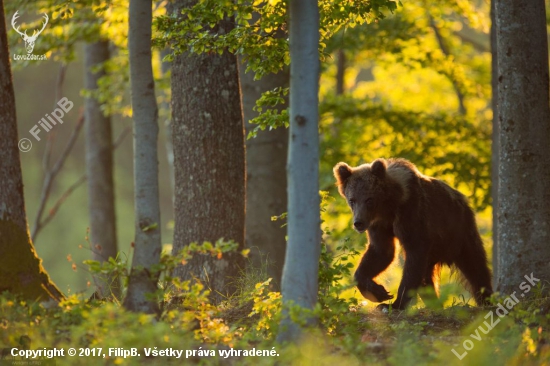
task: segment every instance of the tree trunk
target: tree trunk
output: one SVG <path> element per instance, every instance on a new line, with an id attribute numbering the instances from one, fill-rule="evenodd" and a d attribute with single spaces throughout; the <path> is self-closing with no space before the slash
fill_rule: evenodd
<path id="1" fill-rule="evenodd" d="M 550 193 L 548 186 L 550 179 L 550 156 L 549 152 L 550 132 L 549 86 L 547 33 L 544 0 L 521 2 L 510 0 L 498 0 L 496 4 L 496 16 L 498 59 L 498 115 L 500 127 L 500 154 L 498 198 L 499 203 L 498 220 L 499 264 L 498 291 L 504 294 L 511 294 L 532 273 L 535 278 L 548 281 L 550 277 L 550 247 L 548 243 L 550 232 Z"/>
<path id="2" fill-rule="evenodd" d="M 499 135 L 498 112 L 498 74 L 496 24 L 496 16 L 495 12 L 496 0 L 490 0 L 490 5 L 491 27 L 490 31 L 491 53 L 491 66 L 492 108 L 493 112 L 492 125 L 492 139 L 491 154 L 492 159 L 491 176 L 492 180 L 491 185 L 492 207 L 492 236 L 493 240 L 492 253 L 493 281 L 493 288 L 497 289 L 497 282 L 499 270 L 498 260 L 499 256 L 498 235 L 498 180 L 499 158 Z"/>
<path id="3" fill-rule="evenodd" d="M 177 56 L 172 64 L 172 113 L 176 191 L 175 196 L 175 227 L 173 252 L 176 253 L 192 242 L 216 241 L 221 238 L 233 240 L 242 246 L 244 242 L 245 207 L 245 143 L 237 60 L 236 56 L 225 51 L 222 55 L 214 54 L 203 54 L 199 55 L 188 53 Z M 207 255 L 196 255 L 186 265 L 176 268 L 175 275 L 183 279 L 198 278 L 210 288 L 212 301 L 217 302 L 235 291 L 234 278 L 238 276 L 244 264 L 244 259 L 239 253 L 230 253 L 220 259 Z M 230 18 L 218 23 L 214 31 L 221 33 L 230 31 L 234 24 Z M 179 10 L 193 6 L 197 1 L 188 0 L 175 2 L 175 8 Z"/>
<path id="4" fill-rule="evenodd" d="M 312 309 L 317 301 L 318 283 L 318 270 L 320 250 L 319 171 L 318 101 L 319 74 L 320 68 L 318 49 L 319 39 L 319 13 L 317 0 L 303 0 L 290 2 L 289 8 L 290 24 L 290 57 L 291 61 L 290 72 L 290 128 L 289 151 L 287 171 L 288 177 L 288 241 L 282 283 L 282 294 L 285 307 L 292 303 L 306 309 Z M 278 341 L 296 341 L 301 335 L 300 326 L 292 321 L 286 310 L 281 323 L 281 330 L 278 336 Z"/>
<path id="5" fill-rule="evenodd" d="M 18 140 L 15 100 L 8 49 L 7 33 L 3 0 L 0 0 L 0 143 L 0 292 L 7 291 L 21 296 L 31 301 L 39 300 L 44 301 L 52 300 L 59 301 L 65 297 L 51 281 L 35 251 L 29 235 L 27 220 L 25 210 L 21 165 L 18 147 L 25 148 L 31 141 L 23 139 Z"/>
<path id="6" fill-rule="evenodd" d="M 86 170 L 88 179 L 88 205 L 90 220 L 90 242 L 94 260 L 101 262 L 117 257 L 116 219 L 113 174 L 113 156 L 111 122 L 111 118 L 104 115 L 100 108 L 100 104 L 96 98 L 92 97 L 85 100 L 86 138 Z M 97 90 L 99 78 L 105 75 L 105 71 L 93 72 L 93 68 L 109 60 L 109 41 L 99 41 L 98 42 L 85 45 L 85 87 L 89 90 Z M 97 294 L 104 298 L 111 295 L 120 299 L 120 287 L 118 278 L 111 276 L 107 277 L 94 275 L 94 282 Z"/>
<path id="7" fill-rule="evenodd" d="M 174 204 L 175 198 L 174 155 L 173 147 L 172 128 L 171 113 L 170 109 L 169 96 L 167 92 L 163 92 L 163 100 L 159 107 L 161 111 L 161 116 L 165 119 L 163 125 L 166 140 L 165 145 L 168 167 L 172 200 L 172 205 Z M 160 53 L 161 71 L 164 77 L 171 70 L 171 63 L 166 61 L 162 61 L 164 57 L 170 53 L 169 48 L 165 48 Z"/>
<path id="8" fill-rule="evenodd" d="M 280 287 L 286 248 L 286 230 L 281 221 L 271 221 L 271 217 L 280 215 L 287 211 L 287 192 L 286 167 L 288 143 L 288 128 L 279 128 L 271 131 L 259 131 L 256 137 L 246 140 L 246 165 L 247 169 L 246 206 L 246 235 L 245 240 L 247 248 L 251 250 L 250 261 L 253 268 L 262 268 L 267 265 L 267 275 L 272 278 L 276 289 Z M 279 87 L 288 87 L 289 75 L 287 71 L 265 75 L 261 80 L 254 80 L 254 72 L 245 73 L 246 65 L 240 62 L 240 76 L 244 117 L 246 122 L 247 133 L 255 128 L 249 121 L 258 115 L 253 108 L 263 92 Z M 287 107 L 282 105 L 277 108 L 281 110 Z"/>
<path id="9" fill-rule="evenodd" d="M 159 196 L 158 183 L 158 159 L 157 155 L 158 123 L 158 111 L 155 96 L 152 68 L 151 39 L 152 13 L 152 1 L 136 0 L 131 0 L 129 8 L 129 49 L 131 92 L 134 126 L 134 178 L 136 231 L 131 275 L 129 281 L 127 295 L 123 304 L 128 310 L 150 313 L 158 313 L 158 305 L 156 301 L 147 299 L 146 294 L 155 292 L 157 288 L 157 274 L 151 273 L 151 267 L 159 262 L 161 253 Z"/>

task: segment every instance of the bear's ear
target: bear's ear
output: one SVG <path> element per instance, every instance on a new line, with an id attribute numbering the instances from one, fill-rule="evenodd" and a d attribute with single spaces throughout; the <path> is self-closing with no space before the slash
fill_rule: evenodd
<path id="1" fill-rule="evenodd" d="M 348 179 L 352 174 L 352 168 L 344 162 L 340 162 L 333 168 L 333 172 L 336 179 L 340 194 L 344 196 L 343 192 L 346 182 Z"/>
<path id="2" fill-rule="evenodd" d="M 371 168 L 371 172 L 376 176 L 380 178 L 384 178 L 386 171 L 386 163 L 385 161 L 381 159 L 377 159 L 372 163 Z"/>

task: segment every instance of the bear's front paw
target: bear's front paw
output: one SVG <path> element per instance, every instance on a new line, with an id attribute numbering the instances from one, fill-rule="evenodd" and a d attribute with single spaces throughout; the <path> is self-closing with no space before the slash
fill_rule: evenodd
<path id="1" fill-rule="evenodd" d="M 376 309 L 380 310 L 385 313 L 390 313 L 390 307 L 392 311 L 400 310 L 399 311 L 406 309 L 403 307 L 401 307 L 397 305 L 398 302 L 396 301 L 392 303 L 386 303 L 377 305 Z"/>
<path id="2" fill-rule="evenodd" d="M 381 302 L 392 299 L 394 296 L 388 293 L 386 289 L 381 285 L 375 282 L 371 279 L 358 283 L 358 288 L 363 296 L 367 299 L 373 302 Z"/>

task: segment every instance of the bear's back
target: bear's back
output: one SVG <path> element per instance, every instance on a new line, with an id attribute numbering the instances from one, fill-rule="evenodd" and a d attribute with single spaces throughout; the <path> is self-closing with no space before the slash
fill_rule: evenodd
<path id="1" fill-rule="evenodd" d="M 471 244 L 473 232 L 469 232 L 471 228 L 476 228 L 474 213 L 468 204 L 465 196 L 442 181 L 431 177 L 424 177 L 420 182 L 424 195 L 424 202 L 422 202 L 421 216 L 423 219 L 419 226 L 426 234 L 426 238 L 432 251 L 432 255 L 444 263 L 451 264 L 464 246 Z"/>
<path id="2" fill-rule="evenodd" d="M 441 180 L 424 175 L 411 163 L 403 159 L 389 159 L 388 164 L 388 176 L 400 185 L 405 192 L 404 199 L 398 209 L 395 223 L 399 227 L 395 227 L 396 235 L 414 232 L 424 232 L 428 241 L 434 244 L 439 243 L 458 249 L 462 246 L 465 236 L 464 228 L 475 227 L 475 217 L 464 195 Z M 446 254 L 452 254 L 453 249 L 446 248 Z"/>

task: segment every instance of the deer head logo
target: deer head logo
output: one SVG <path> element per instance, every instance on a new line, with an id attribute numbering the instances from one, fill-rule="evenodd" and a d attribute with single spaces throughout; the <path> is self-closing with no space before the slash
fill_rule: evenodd
<path id="1" fill-rule="evenodd" d="M 29 36 L 24 32 L 19 31 L 19 26 L 16 27 L 16 20 L 19 16 L 17 10 L 12 19 L 11 24 L 15 31 L 20 34 L 25 43 L 25 47 L 28 54 L 32 53 L 37 38 L 42 32 L 45 28 L 49 20 L 48 15 L 44 13 L 45 22 L 43 24 L 42 29 L 38 31 L 34 30 L 32 36 Z"/>

